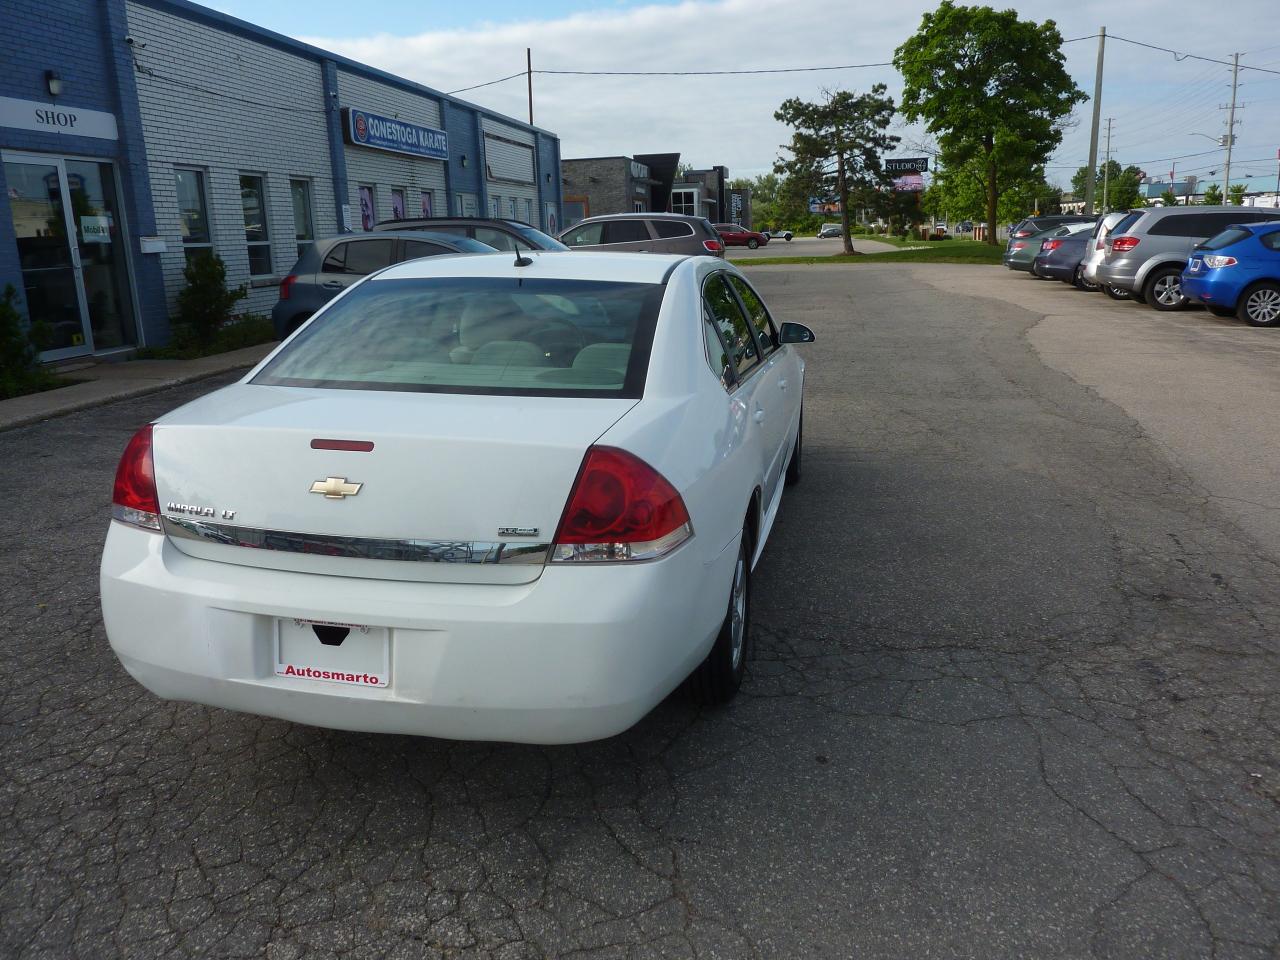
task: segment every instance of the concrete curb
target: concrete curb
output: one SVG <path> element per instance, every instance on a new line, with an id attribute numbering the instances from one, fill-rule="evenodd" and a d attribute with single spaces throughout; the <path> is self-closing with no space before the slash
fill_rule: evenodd
<path id="1" fill-rule="evenodd" d="M 0 401 L 0 432 L 125 399 L 141 396 L 183 384 L 254 366 L 278 344 L 274 342 L 189 361 L 165 360 L 140 360 L 117 363 L 103 363 L 87 369 L 73 371 L 70 376 L 88 381 L 43 392 Z"/>

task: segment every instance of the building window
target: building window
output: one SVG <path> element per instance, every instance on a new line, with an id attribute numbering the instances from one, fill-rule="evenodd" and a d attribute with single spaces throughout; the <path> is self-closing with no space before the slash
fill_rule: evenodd
<path id="1" fill-rule="evenodd" d="M 518 219 L 517 198 L 511 197 L 513 198 L 508 198 L 509 218 L 513 220 Z"/>
<path id="2" fill-rule="evenodd" d="M 272 276 L 272 260 L 266 215 L 263 180 L 260 176 L 240 175 L 240 189 L 250 276 Z"/>
<path id="3" fill-rule="evenodd" d="M 637 200 L 633 202 L 633 212 L 645 212 L 645 204 L 641 201 Z"/>
<path id="4" fill-rule="evenodd" d="M 433 197 L 431 191 L 421 191 L 420 196 L 421 207 L 420 208 L 420 215 L 423 217 L 429 217 L 433 216 Z"/>
<path id="5" fill-rule="evenodd" d="M 372 185 L 360 185 L 358 189 L 362 230 L 371 232 L 376 222 L 376 212 L 374 188 Z"/>
<path id="6" fill-rule="evenodd" d="M 691 215 L 698 215 L 697 190 L 673 190 L 671 197 L 671 213 Z"/>
<path id="7" fill-rule="evenodd" d="M 494 196 L 489 197 L 489 214 L 490 218 L 497 219 L 500 215 L 500 197 Z"/>
<path id="8" fill-rule="evenodd" d="M 392 220 L 402 220 L 406 218 L 406 197 L 404 189 L 392 188 L 391 194 Z"/>
<path id="9" fill-rule="evenodd" d="M 188 169 L 177 169 L 175 173 L 180 221 L 184 251 L 188 264 L 194 259 L 212 252 L 211 235 L 205 191 L 205 180 L 203 171 Z"/>
<path id="10" fill-rule="evenodd" d="M 531 225 L 534 225 L 533 215 L 533 201 L 530 199 L 525 199 L 523 203 L 524 212 L 523 221 Z"/>
<path id="11" fill-rule="evenodd" d="M 297 253 L 300 258 L 315 241 L 310 180 L 290 180 L 290 188 L 297 246 Z"/>

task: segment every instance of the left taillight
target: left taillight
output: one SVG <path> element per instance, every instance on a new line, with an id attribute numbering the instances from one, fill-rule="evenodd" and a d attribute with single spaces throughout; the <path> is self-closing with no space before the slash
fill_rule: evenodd
<path id="1" fill-rule="evenodd" d="M 1042 252 L 1047 252 L 1058 249 L 1061 245 L 1063 241 L 1054 239 L 1056 240 L 1047 240 L 1042 242 L 1041 249 Z"/>
<path id="2" fill-rule="evenodd" d="M 289 274 L 283 278 L 279 286 L 279 300 L 290 300 L 292 288 L 297 280 L 297 275 L 293 274 Z"/>
<path id="3" fill-rule="evenodd" d="M 571 491 L 554 540 L 553 562 L 609 562 L 657 559 L 691 538 L 693 531 L 688 513 L 680 494 L 658 471 L 633 454 L 613 447 L 593 446 L 587 451 Z"/>
<path id="4" fill-rule="evenodd" d="M 704 248 L 710 253 L 715 254 L 723 253 L 724 248 L 723 244 L 716 240 L 704 240 L 703 243 Z"/>
<path id="5" fill-rule="evenodd" d="M 112 514 L 114 519 L 143 529 L 160 531 L 160 513 L 155 480 L 152 447 L 153 425 L 147 424 L 138 430 L 128 443 L 117 468 L 114 484 Z"/>

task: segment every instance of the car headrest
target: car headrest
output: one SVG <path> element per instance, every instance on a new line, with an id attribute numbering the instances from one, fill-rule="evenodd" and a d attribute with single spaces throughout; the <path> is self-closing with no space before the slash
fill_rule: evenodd
<path id="1" fill-rule="evenodd" d="M 477 349 L 492 341 L 519 341 L 519 334 L 528 330 L 530 320 L 504 296 L 486 295 L 469 298 L 461 313 L 458 324 L 458 337 L 462 346 Z"/>
<path id="2" fill-rule="evenodd" d="M 586 346 L 577 353 L 572 362 L 573 368 L 603 368 L 625 372 L 628 365 L 631 348 L 629 344 L 598 343 Z"/>
<path id="3" fill-rule="evenodd" d="M 537 345 L 527 341 L 498 340 L 489 342 L 477 349 L 471 359 L 472 365 L 524 366 L 548 366 L 549 362 L 544 352 Z"/>

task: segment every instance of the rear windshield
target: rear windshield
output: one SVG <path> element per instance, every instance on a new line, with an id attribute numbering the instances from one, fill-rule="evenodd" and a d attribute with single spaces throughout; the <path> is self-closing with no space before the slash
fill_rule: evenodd
<path id="1" fill-rule="evenodd" d="M 1198 249 L 1211 250 L 1220 249 L 1248 238 L 1251 235 L 1249 231 L 1239 227 L 1230 227 L 1198 245 Z"/>
<path id="2" fill-rule="evenodd" d="M 585 396 L 639 398 L 643 393 L 654 327 L 665 288 L 664 284 L 505 278 L 374 279 L 360 284 L 325 310 L 282 349 L 252 382 L 267 385 L 396 391 L 535 396 Z"/>
<path id="3" fill-rule="evenodd" d="M 552 251 L 567 251 L 569 248 L 558 240 L 532 227 L 522 224 L 511 224 L 512 228 L 523 238 L 536 248 Z"/>
<path id="4" fill-rule="evenodd" d="M 1109 231 L 1108 235 L 1118 235 L 1123 234 L 1133 226 L 1143 215 L 1141 211 L 1136 212 L 1131 212 L 1122 219 Z"/>

